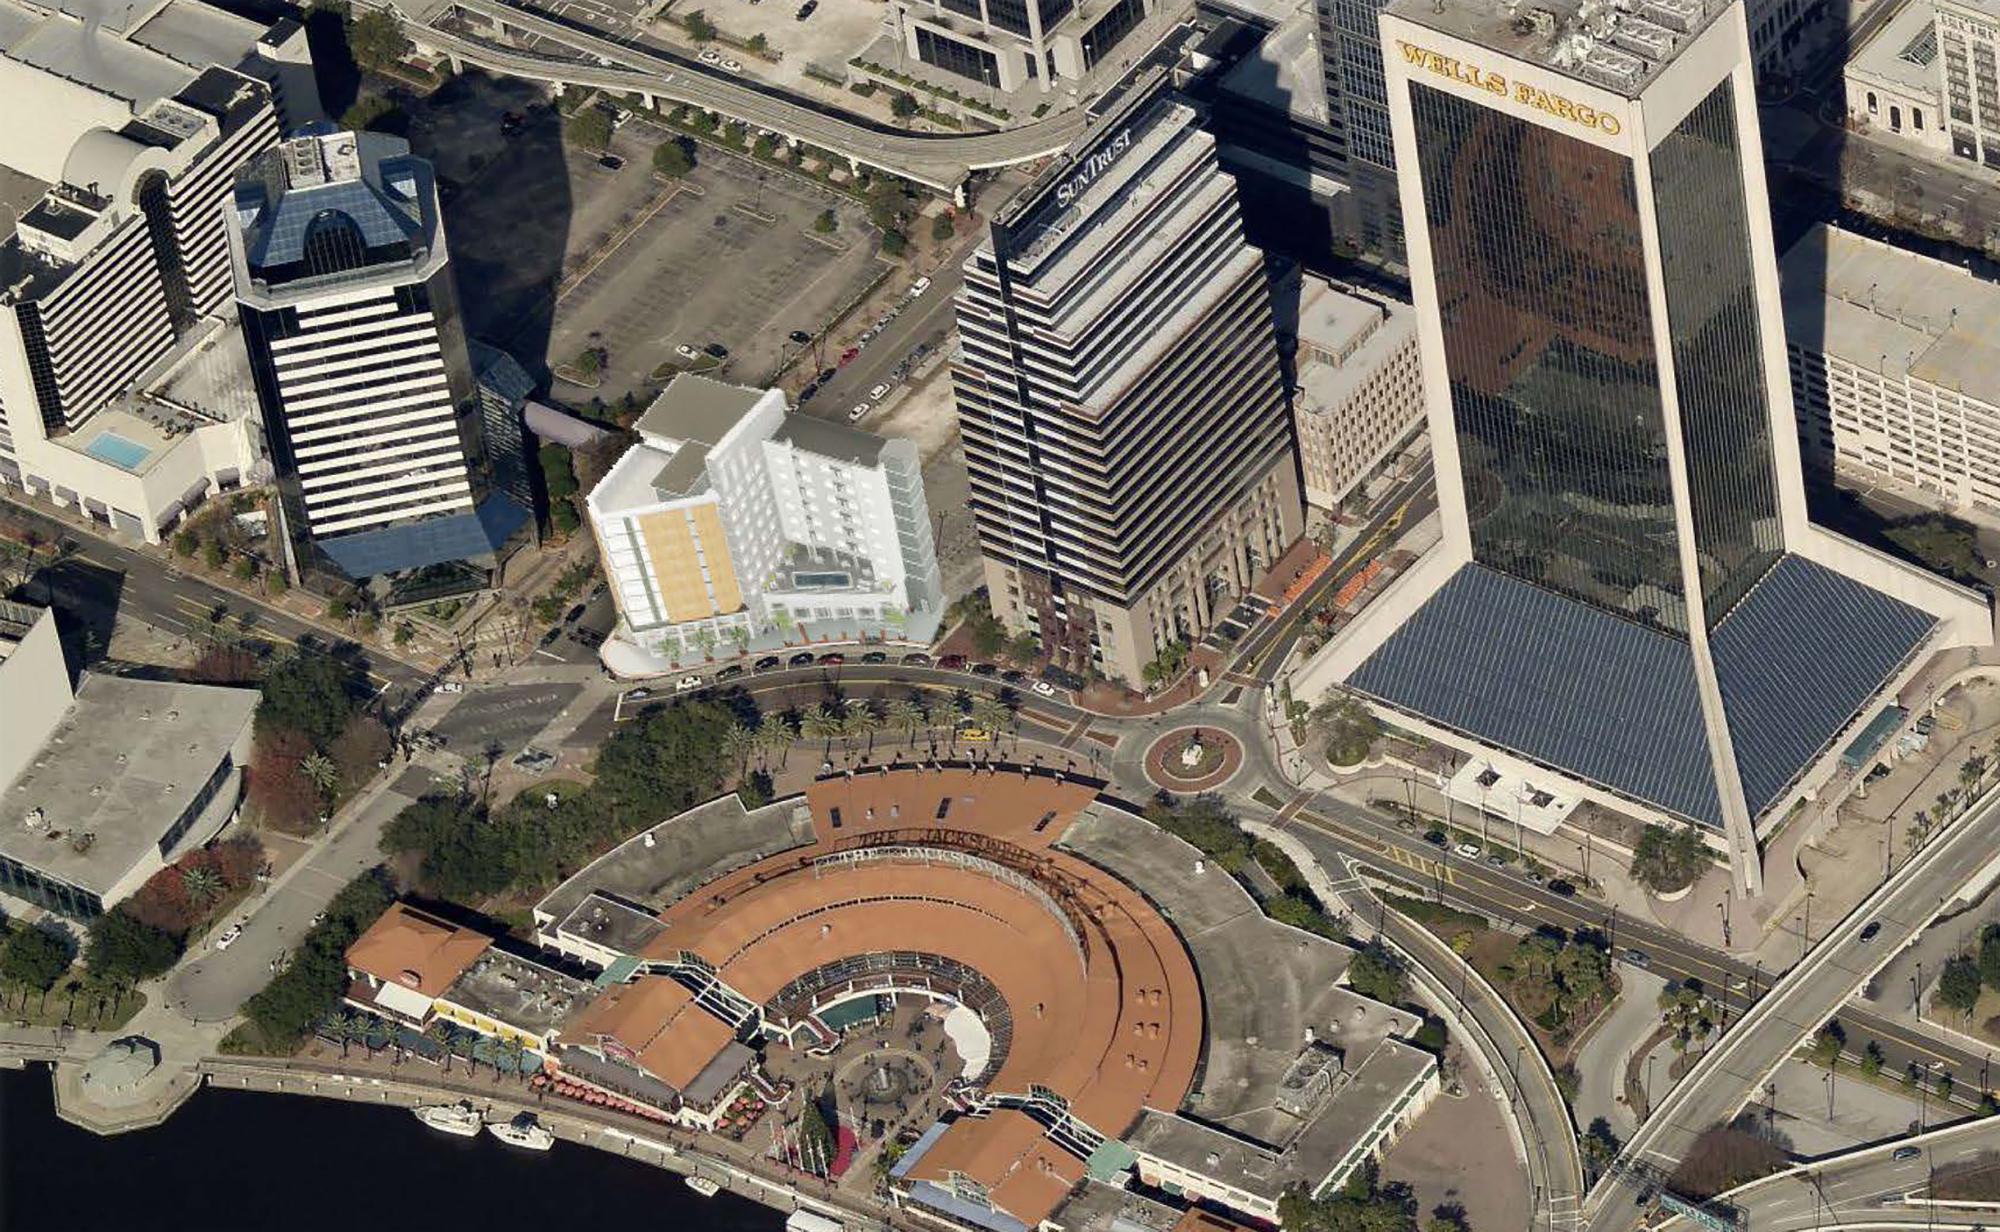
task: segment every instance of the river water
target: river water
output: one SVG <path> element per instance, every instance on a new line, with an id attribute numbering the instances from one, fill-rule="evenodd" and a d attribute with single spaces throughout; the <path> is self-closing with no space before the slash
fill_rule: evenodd
<path id="1" fill-rule="evenodd" d="M 56 1118 L 48 1071 L 34 1066 L 23 1071 L 0 1070 L 0 1232 L 494 1232 L 778 1232 L 782 1215 L 726 1193 L 707 1200 L 686 1187 L 678 1175 L 590 1148 L 559 1141 L 548 1153 L 522 1152 L 486 1134 L 466 1140 L 427 1129 L 405 1110 L 310 1097 L 202 1089 L 159 1128 L 102 1139 Z"/>

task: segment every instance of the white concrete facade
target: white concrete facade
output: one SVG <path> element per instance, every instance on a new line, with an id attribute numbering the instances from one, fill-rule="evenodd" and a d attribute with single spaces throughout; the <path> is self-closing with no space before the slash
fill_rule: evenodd
<path id="1" fill-rule="evenodd" d="M 1939 61 L 1936 10 L 1932 0 L 1903 0 L 1903 7 L 1851 54 L 1842 72 L 1848 122 L 1856 128 L 1904 140 L 1936 152 L 1949 152 L 1951 144 L 1942 103 L 1944 85 Z"/>
<path id="2" fill-rule="evenodd" d="M 1293 393 L 1293 419 L 1306 503 L 1325 510 L 1335 510 L 1357 485 L 1399 449 L 1423 424 L 1426 410 L 1414 312 L 1405 305 L 1351 294 L 1310 276 L 1301 291 L 1297 337 L 1297 387 Z"/>

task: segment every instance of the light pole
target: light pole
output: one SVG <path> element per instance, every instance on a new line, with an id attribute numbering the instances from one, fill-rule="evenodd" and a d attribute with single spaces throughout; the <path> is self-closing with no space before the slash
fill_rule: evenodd
<path id="1" fill-rule="evenodd" d="M 1811 890 L 1806 890 L 1805 897 L 1803 919 L 1801 958 L 1802 962 L 1810 948 L 1810 907 L 1814 896 Z"/>

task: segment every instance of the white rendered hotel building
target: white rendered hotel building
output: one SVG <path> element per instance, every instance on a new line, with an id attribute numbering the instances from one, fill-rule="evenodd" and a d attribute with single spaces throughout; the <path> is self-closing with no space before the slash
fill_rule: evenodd
<path id="1" fill-rule="evenodd" d="M 1682 0 L 1516 10 L 1495 0 L 1395 0 L 1380 20 L 1444 540 L 1305 667 L 1293 690 L 1306 699 L 1342 684 L 1401 726 L 1489 760 L 1499 769 L 1648 820 L 1694 822 L 1731 855 L 1740 892 L 1761 890 L 1758 842 L 1827 780 L 1844 740 L 1937 649 L 1991 643 L 1992 621 L 1985 599 L 1812 526 L 1806 512 L 1743 6 Z"/>

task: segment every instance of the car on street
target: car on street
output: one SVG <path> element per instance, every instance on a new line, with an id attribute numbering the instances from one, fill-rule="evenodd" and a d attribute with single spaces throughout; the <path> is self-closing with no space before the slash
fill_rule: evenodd
<path id="1" fill-rule="evenodd" d="M 1425 841 L 1442 849 L 1449 845 L 1449 837 L 1441 830 L 1431 829 L 1424 836 Z"/>
<path id="2" fill-rule="evenodd" d="M 882 664 L 887 662 L 888 658 L 887 652 L 874 651 L 861 655 L 860 662 L 864 664 Z"/>
<path id="3" fill-rule="evenodd" d="M 625 165 L 625 160 L 620 156 L 613 154 L 606 154 L 599 157 L 597 162 L 600 167 L 613 172 L 622 170 Z"/>
<path id="4" fill-rule="evenodd" d="M 602 645 L 607 636 L 599 630 L 587 628 L 578 628 L 571 633 L 573 640 L 586 647 L 594 649 Z"/>
<path id="5" fill-rule="evenodd" d="M 961 670 L 965 668 L 967 660 L 963 654 L 952 654 L 944 656 L 938 660 L 937 667 L 948 670 Z"/>
<path id="6" fill-rule="evenodd" d="M 1453 849 L 1455 854 L 1465 859 L 1477 859 L 1482 853 L 1482 848 L 1478 843 L 1467 841 L 1456 844 Z"/>
<path id="7" fill-rule="evenodd" d="M 320 910 L 310 919 L 308 927 L 316 927 L 324 921 L 327 914 L 325 910 Z"/>
<path id="8" fill-rule="evenodd" d="M 836 367 L 828 367 L 821 370 L 815 378 L 816 383 L 823 385 L 834 378 L 837 372 Z"/>
<path id="9" fill-rule="evenodd" d="M 697 358 L 699 353 L 693 346 L 683 343 L 676 346 L 675 350 L 677 355 L 682 358 L 691 360 Z"/>
<path id="10" fill-rule="evenodd" d="M 680 678 L 675 685 L 676 691 L 686 691 L 702 687 L 704 682 L 701 676 L 692 674 Z"/>
<path id="11" fill-rule="evenodd" d="M 868 396 L 871 401 L 877 401 L 884 397 L 891 389 L 887 384 L 878 384 L 869 390 Z"/>
<path id="12" fill-rule="evenodd" d="M 719 64 L 722 56 L 712 48 L 703 48 L 698 57 L 702 63 L 713 65 Z"/>
<path id="13" fill-rule="evenodd" d="M 717 681 L 732 679 L 743 674 L 745 668 L 740 664 L 732 664 L 719 670 L 714 676 Z"/>
<path id="14" fill-rule="evenodd" d="M 1487 857 L 1487 863 L 1492 866 L 1497 868 L 1501 868 L 1507 866 L 1508 860 L 1505 856 L 1498 852 L 1492 852 Z"/>
<path id="15" fill-rule="evenodd" d="M 792 330 L 788 335 L 789 340 L 796 344 L 803 345 L 809 344 L 811 340 L 811 335 L 805 331 L 801 330 Z"/>
<path id="16" fill-rule="evenodd" d="M 1046 681 L 1035 681 L 1032 687 L 1033 692 L 1044 697 L 1053 697 L 1057 694 L 1055 687 Z"/>
<path id="17" fill-rule="evenodd" d="M 1879 920 L 1868 923 L 1860 932 L 1857 940 L 1862 943 L 1867 943 L 1871 941 L 1880 933 L 1882 925 Z"/>
<path id="18" fill-rule="evenodd" d="M 629 691 L 624 695 L 627 701 L 642 701 L 652 696 L 652 691 L 644 686 Z"/>
<path id="19" fill-rule="evenodd" d="M 464 683 L 457 681 L 443 681 L 437 687 L 437 692 L 444 694 L 459 694 L 464 692 Z"/>
<path id="20" fill-rule="evenodd" d="M 1896 1148 L 1892 1153 L 1891 1160 L 1895 1162 L 1904 1162 L 1920 1158 L 1922 1154 L 1922 1149 L 1915 1146 L 1904 1146 Z"/>
<path id="21" fill-rule="evenodd" d="M 997 665 L 990 663 L 979 663 L 972 666 L 971 673 L 981 677 L 991 677 L 997 675 L 999 669 Z"/>
<path id="22" fill-rule="evenodd" d="M 219 951 L 226 950 L 241 936 L 243 929 L 243 923 L 239 922 L 232 925 L 217 937 L 215 948 Z"/>
<path id="23" fill-rule="evenodd" d="M 767 656 L 758 660 L 753 666 L 753 671 L 759 673 L 778 669 L 783 665 L 780 656 Z"/>
<path id="24" fill-rule="evenodd" d="M 911 297 L 919 296 L 927 290 L 933 281 L 927 276 L 921 277 L 912 285 L 910 293 Z"/>
<path id="25" fill-rule="evenodd" d="M 725 346 L 718 342 L 710 342 L 703 349 L 708 355 L 719 360 L 728 358 L 730 352 Z"/>
<path id="26" fill-rule="evenodd" d="M 844 664 L 845 660 L 843 655 L 836 653 L 819 656 L 818 663 L 823 666 L 838 666 Z"/>
<path id="27" fill-rule="evenodd" d="M 1548 890 L 1560 897 L 1573 897 L 1577 892 L 1574 884 L 1564 879 L 1556 879 L 1548 882 Z"/>
<path id="28" fill-rule="evenodd" d="M 857 357 L 860 352 L 860 348 L 856 346 L 850 346 L 843 351 L 839 357 L 838 364 L 843 367 Z"/>
<path id="29" fill-rule="evenodd" d="M 847 417 L 850 423 L 858 421 L 863 418 L 869 409 L 869 403 L 863 401 L 852 408 Z"/>
<path id="30" fill-rule="evenodd" d="M 741 72 L 742 66 L 739 62 L 733 59 L 722 59 L 719 66 L 725 71 L 733 74 Z"/>
<path id="31" fill-rule="evenodd" d="M 817 382 L 810 382 L 800 389 L 796 399 L 797 403 L 802 404 L 812 399 L 817 394 L 819 387 Z"/>
<path id="32" fill-rule="evenodd" d="M 930 655 L 920 652 L 903 655 L 899 663 L 909 666 L 929 666 L 933 662 Z"/>
<path id="33" fill-rule="evenodd" d="M 585 613 L 587 609 L 587 604 L 577 604 L 568 611 L 564 618 L 564 624 L 572 624 L 579 620 Z"/>
<path id="34" fill-rule="evenodd" d="M 1649 967 L 1650 959 L 1646 952 L 1633 948 L 1628 948 L 1622 955 L 1623 961 L 1633 966 L 1644 968 Z"/>
<path id="35" fill-rule="evenodd" d="M 545 649 L 552 645 L 560 639 L 563 631 L 559 626 L 548 630 L 540 640 L 540 646 Z"/>
<path id="36" fill-rule="evenodd" d="M 814 661 L 815 656 L 810 652 L 801 652 L 791 656 L 788 661 L 790 666 L 797 667 L 811 665 Z"/>
<path id="37" fill-rule="evenodd" d="M 1000 678 L 1005 682 L 1011 684 L 1019 684 L 1026 680 L 1026 674 L 1017 669 L 1007 669 L 1002 672 Z"/>

